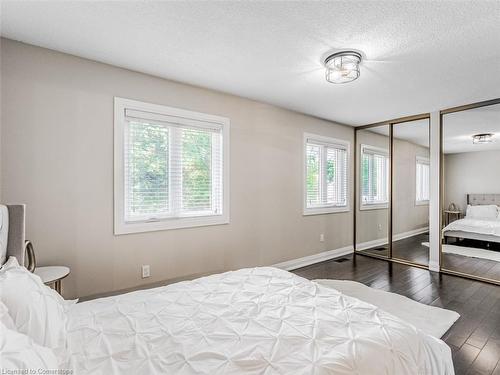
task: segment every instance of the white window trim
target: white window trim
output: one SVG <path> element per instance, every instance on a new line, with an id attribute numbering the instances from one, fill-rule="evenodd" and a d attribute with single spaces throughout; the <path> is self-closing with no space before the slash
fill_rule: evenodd
<path id="1" fill-rule="evenodd" d="M 417 206 L 428 206 L 429 204 L 429 200 L 424 200 L 422 201 L 416 201 L 415 204 Z"/>
<path id="2" fill-rule="evenodd" d="M 387 202 L 379 203 L 364 203 L 363 198 L 361 184 L 359 184 L 359 211 L 372 210 L 380 210 L 389 208 L 390 190 L 388 193 L 388 198 Z M 359 159 L 359 176 L 361 176 L 361 170 L 362 156 L 365 149 L 373 150 L 373 151 L 387 156 L 390 164 L 390 160 L 389 151 L 386 149 L 366 144 L 360 144 L 360 153 L 361 157 Z M 361 181 L 361 177 L 359 180 Z"/>
<path id="3" fill-rule="evenodd" d="M 388 209 L 389 205 L 388 203 L 384 203 L 368 204 L 364 203 L 366 204 L 360 204 L 360 206 L 359 210 L 363 211 L 368 210 L 377 210 Z M 363 199 L 359 200 L 362 201 L 362 200 Z"/>
<path id="4" fill-rule="evenodd" d="M 429 170 L 430 168 L 430 159 L 425 157 L 417 156 L 416 155 L 415 168 L 415 188 L 417 180 L 416 182 L 417 177 L 416 164 L 420 162 L 421 164 L 425 164 L 429 165 Z M 415 206 L 428 206 L 430 201 L 431 200 L 418 200 L 415 192 Z M 430 175 L 430 170 L 429 173 Z"/>
<path id="5" fill-rule="evenodd" d="M 337 213 L 348 212 L 350 211 L 350 142 L 348 141 L 320 135 L 309 133 L 303 133 L 303 156 L 302 160 L 303 168 L 303 190 L 302 194 L 303 198 L 303 216 Z M 307 206 L 307 143 L 308 139 L 320 143 L 324 143 L 330 145 L 338 145 L 347 149 L 347 153 L 346 180 L 347 178 L 346 205 L 344 206 L 333 206 L 309 208 Z"/>
<path id="6" fill-rule="evenodd" d="M 114 235 L 185 228 L 225 224 L 229 224 L 229 201 L 229 162 L 230 120 L 227 118 L 196 112 L 123 98 L 115 97 L 114 102 Z M 221 215 L 213 216 L 202 216 L 152 220 L 139 222 L 126 222 L 124 218 L 124 181 L 125 177 L 124 162 L 125 109 L 132 110 L 148 111 L 162 115 L 175 117 L 180 121 L 188 123 L 194 121 L 211 122 L 222 126 L 223 151 L 223 211 Z"/>

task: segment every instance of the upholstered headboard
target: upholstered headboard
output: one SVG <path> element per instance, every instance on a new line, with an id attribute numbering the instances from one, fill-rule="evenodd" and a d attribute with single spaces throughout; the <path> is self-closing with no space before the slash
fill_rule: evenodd
<path id="1" fill-rule="evenodd" d="M 495 205 L 500 206 L 500 194 L 467 194 L 467 204 L 474 205 Z"/>
<path id="2" fill-rule="evenodd" d="M 25 249 L 25 205 L 7 205 L 7 218 L 2 217 L 2 220 L 7 220 L 8 222 L 7 226 L 1 226 L 5 229 L 8 228 L 6 255 L 7 255 L 6 259 L 11 256 L 16 257 L 20 265 L 24 265 Z"/>

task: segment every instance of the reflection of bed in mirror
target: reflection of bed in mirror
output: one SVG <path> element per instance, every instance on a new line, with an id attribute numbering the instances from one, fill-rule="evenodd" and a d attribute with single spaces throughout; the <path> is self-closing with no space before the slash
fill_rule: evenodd
<path id="1" fill-rule="evenodd" d="M 454 221 L 448 225 L 443 230 L 443 236 L 446 243 L 450 243 L 452 238 L 456 241 L 460 239 L 475 244 L 471 247 L 477 247 L 492 250 L 498 249 L 498 245 L 493 247 L 491 243 L 500 244 L 500 217 L 499 219 L 500 194 L 467 194 L 467 201 L 468 209 L 465 218 Z M 481 213 L 474 213 L 475 206 L 481 206 Z"/>

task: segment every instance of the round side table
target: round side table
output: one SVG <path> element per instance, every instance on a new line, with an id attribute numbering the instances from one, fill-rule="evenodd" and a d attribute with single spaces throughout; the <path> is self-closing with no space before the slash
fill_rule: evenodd
<path id="1" fill-rule="evenodd" d="M 38 275 L 46 285 L 54 284 L 54 289 L 61 295 L 61 280 L 68 276 L 70 272 L 70 268 L 65 266 L 46 266 L 44 267 L 38 267 L 34 270 L 34 274 Z"/>

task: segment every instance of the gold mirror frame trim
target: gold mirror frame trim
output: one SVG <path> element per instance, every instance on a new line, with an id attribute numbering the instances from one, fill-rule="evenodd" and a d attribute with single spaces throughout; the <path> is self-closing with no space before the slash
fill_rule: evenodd
<path id="1" fill-rule="evenodd" d="M 440 213 L 439 222 L 440 234 L 442 229 L 444 193 L 444 175 L 443 160 L 444 162 L 443 145 L 444 141 L 443 134 L 443 117 L 444 115 L 488 106 L 500 104 L 500 98 L 493 99 L 445 109 L 440 111 L 439 119 L 440 135 L 440 151 L 439 149 L 440 157 L 439 173 L 440 179 Z M 468 279 L 480 281 L 496 285 L 500 285 L 500 280 L 492 279 L 470 274 L 463 272 L 451 270 L 442 267 L 443 263 L 442 240 L 440 235 L 439 254 L 440 273 L 463 277 Z"/>
<path id="2" fill-rule="evenodd" d="M 401 123 L 415 121 L 423 119 L 430 119 L 430 113 L 421 113 L 423 114 L 412 115 L 384 121 L 365 125 L 356 127 L 355 130 L 360 130 L 368 128 L 373 127 L 384 125 L 398 124 Z"/>
<path id="3" fill-rule="evenodd" d="M 354 211 L 353 220 L 353 246 L 355 254 L 361 255 L 373 258 L 381 259 L 395 263 L 407 265 L 429 270 L 429 266 L 397 258 L 393 258 L 392 254 L 393 232 L 392 219 L 393 215 L 393 132 L 394 126 L 398 124 L 425 119 L 430 120 L 430 113 L 424 113 L 422 114 L 402 117 L 385 121 L 359 126 L 355 128 L 354 141 L 355 150 L 353 159 L 355 171 L 354 186 L 354 192 L 353 207 Z M 358 185 L 357 183 L 359 170 L 357 163 L 358 154 L 357 135 L 358 131 L 380 126 L 389 125 L 389 158 L 390 156 L 389 178 L 388 233 L 388 255 L 386 256 L 368 253 L 356 249 L 357 217 Z M 430 122 L 429 124 L 429 141 L 430 139 Z"/>

